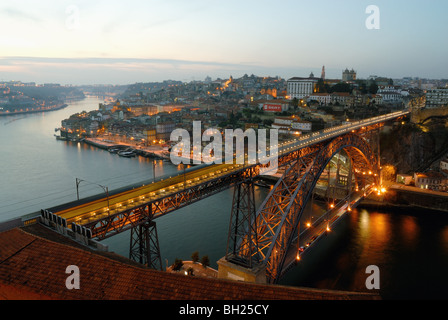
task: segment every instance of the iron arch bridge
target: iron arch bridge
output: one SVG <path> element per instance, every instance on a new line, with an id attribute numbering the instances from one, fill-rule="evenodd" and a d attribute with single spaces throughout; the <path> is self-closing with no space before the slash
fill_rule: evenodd
<path id="1" fill-rule="evenodd" d="M 162 269 L 160 251 L 155 220 L 178 209 L 230 188 L 234 188 L 234 196 L 229 226 L 226 260 L 239 266 L 247 268 L 260 264 L 266 267 L 266 275 L 269 282 L 275 283 L 300 255 L 300 248 L 312 244 L 314 237 L 322 235 L 322 228 L 333 223 L 344 211 L 356 206 L 358 201 L 380 186 L 379 130 L 387 121 L 396 121 L 409 115 L 409 111 L 405 110 L 349 123 L 315 132 L 278 145 L 278 169 L 283 174 L 258 210 L 255 206 L 254 191 L 254 180 L 262 174 L 263 165 L 231 164 L 200 166 L 171 177 L 166 177 L 138 187 L 133 186 L 112 192 L 105 188 L 106 194 L 69 203 L 41 211 L 40 219 L 47 225 L 86 244 L 98 245 L 100 241 L 131 229 L 130 258 L 155 269 Z M 310 227 L 304 228 L 304 210 L 312 195 L 313 190 L 320 176 L 333 157 L 343 151 L 351 167 L 346 182 L 349 192 L 324 216 L 312 223 Z"/>
<path id="2" fill-rule="evenodd" d="M 229 231 L 229 239 L 226 260 L 249 269 L 260 264 L 265 265 L 267 281 L 273 283 L 277 282 L 286 271 L 294 264 L 295 260 L 300 259 L 300 248 L 299 237 L 303 236 L 302 242 L 312 241 L 313 237 L 320 236 L 307 231 L 312 228 L 321 232 L 327 232 L 331 224 L 338 216 L 338 209 L 351 211 L 358 201 L 381 184 L 380 177 L 380 166 L 378 154 L 379 149 L 375 150 L 378 145 L 378 137 L 372 134 L 367 136 L 356 133 L 348 133 L 330 140 L 299 150 L 294 160 L 287 165 L 282 176 L 257 211 L 255 207 L 251 183 L 244 182 L 235 189 L 235 193 L 232 214 L 232 224 Z M 349 162 L 350 172 L 347 185 L 349 194 L 336 207 L 334 198 L 326 217 L 315 221 L 312 226 L 310 222 L 304 221 L 304 210 L 321 175 L 334 156 L 340 154 L 341 150 L 345 152 Z M 303 232 L 300 228 L 301 224 L 306 227 Z M 356 199 L 357 192 L 362 194 Z M 292 248 L 293 254 L 289 254 Z"/>

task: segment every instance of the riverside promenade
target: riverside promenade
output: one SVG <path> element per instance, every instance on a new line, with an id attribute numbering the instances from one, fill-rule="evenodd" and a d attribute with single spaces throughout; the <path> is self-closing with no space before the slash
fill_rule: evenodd
<path id="1" fill-rule="evenodd" d="M 122 142 L 118 143 L 110 140 L 97 138 L 85 138 L 84 142 L 95 147 L 106 150 L 113 147 L 120 146 L 126 146 L 135 150 L 139 154 L 147 157 L 151 157 L 163 159 L 170 159 L 169 155 L 168 148 L 159 145 L 147 146 L 146 147 L 138 146 L 135 144 L 124 143 Z"/>
<path id="2" fill-rule="evenodd" d="M 433 191 L 395 183 L 387 183 L 387 192 L 378 197 L 376 194 L 371 194 L 368 198 L 361 202 L 360 207 L 391 208 L 403 208 L 407 209 L 411 208 L 415 208 L 432 211 L 448 212 L 448 192 Z"/>

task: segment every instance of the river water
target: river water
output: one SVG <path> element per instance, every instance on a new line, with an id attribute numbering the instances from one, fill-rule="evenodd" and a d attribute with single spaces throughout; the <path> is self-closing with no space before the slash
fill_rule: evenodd
<path id="1" fill-rule="evenodd" d="M 448 299 L 448 214 L 420 211 L 357 209 L 340 221 L 336 227 L 281 280 L 280 285 L 309 287 L 342 290 L 366 291 L 366 268 L 372 264 L 379 267 L 380 290 L 375 290 L 385 299 Z M 86 180 L 79 185 L 80 198 L 104 192 L 99 185 L 106 186 L 111 190 L 153 178 L 153 161 L 145 158 L 122 158 L 91 146 L 70 142 L 57 141 L 53 135 L 62 120 L 77 112 L 96 110 L 101 100 L 90 97 L 82 101 L 71 103 L 66 109 L 45 113 L 0 117 L 0 178 L 0 222 L 15 218 L 60 204 L 76 200 L 76 178 Z M 211 267 L 218 268 L 216 263 L 225 253 L 233 192 L 229 189 L 156 220 L 162 257 L 163 266 L 173 263 L 176 258 L 188 260 L 194 251 L 198 251 L 200 256 L 209 255 Z M 109 246 L 109 250 L 127 257 L 129 253 L 129 231 L 103 241 Z M 155 175 L 159 177 L 176 173 L 180 169 L 167 162 L 157 161 Z M 256 187 L 257 204 L 261 203 L 269 190 Z"/>

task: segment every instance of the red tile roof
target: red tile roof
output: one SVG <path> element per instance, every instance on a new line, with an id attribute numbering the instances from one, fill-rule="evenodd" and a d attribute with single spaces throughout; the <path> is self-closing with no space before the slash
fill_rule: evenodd
<path id="1" fill-rule="evenodd" d="M 259 285 L 230 281 L 187 276 L 148 269 L 135 264 L 125 258 L 109 253 L 101 253 L 83 247 L 79 244 L 61 236 L 40 225 L 35 225 L 28 227 L 14 229 L 0 233 L 0 299 L 12 299 L 105 300 L 263 300 L 319 300 L 342 299 L 378 299 L 379 296 L 368 294 L 305 289 L 281 286 Z M 80 289 L 68 290 L 65 283 L 70 274 L 66 274 L 66 268 L 71 265 L 79 266 L 80 273 Z"/>

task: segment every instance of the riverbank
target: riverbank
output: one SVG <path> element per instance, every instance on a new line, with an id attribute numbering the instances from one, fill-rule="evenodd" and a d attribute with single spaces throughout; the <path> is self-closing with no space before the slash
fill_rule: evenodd
<path id="1" fill-rule="evenodd" d="M 358 208 L 372 209 L 391 210 L 401 209 L 406 210 L 444 213 L 448 213 L 448 193 L 422 189 L 414 187 L 395 184 L 389 184 L 386 193 L 379 196 L 372 194 L 358 205 Z"/>
<path id="2" fill-rule="evenodd" d="M 95 138 L 87 138 L 82 141 L 85 143 L 101 149 L 108 150 L 114 147 L 128 147 L 134 150 L 136 154 L 146 157 L 162 159 L 170 159 L 169 152 L 161 146 L 153 146 L 143 147 L 125 143 L 118 143 L 108 140 L 101 139 Z"/>
<path id="3" fill-rule="evenodd" d="M 9 116 L 14 115 L 29 114 L 45 112 L 48 112 L 60 110 L 65 108 L 69 105 L 65 104 L 63 104 L 53 108 L 48 108 L 33 110 L 27 111 L 9 112 L 0 112 L 0 116 Z"/>

